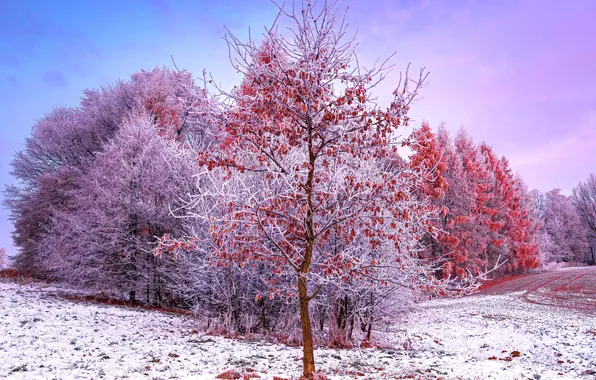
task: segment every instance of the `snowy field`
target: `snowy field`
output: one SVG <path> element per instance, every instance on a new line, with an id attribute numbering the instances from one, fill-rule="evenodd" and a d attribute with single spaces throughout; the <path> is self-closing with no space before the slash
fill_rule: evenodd
<path id="1" fill-rule="evenodd" d="M 234 340 L 196 333 L 193 321 L 178 315 L 113 306 L 68 301 L 55 295 L 62 290 L 42 284 L 21 285 L 0 280 L 0 378 L 21 379 L 213 379 L 224 371 L 233 370 L 263 379 L 284 378 L 298 378 L 301 371 L 301 350 L 256 340 Z M 376 334 L 389 344 L 385 349 L 340 350 L 321 349 L 315 351 L 318 367 L 332 379 L 400 379 L 405 378 L 440 379 L 596 379 L 596 315 L 590 311 L 573 311 L 550 306 L 524 302 L 520 292 L 503 295 L 475 296 L 461 299 L 437 300 L 423 304 L 417 311 L 396 318 L 394 328 Z"/>

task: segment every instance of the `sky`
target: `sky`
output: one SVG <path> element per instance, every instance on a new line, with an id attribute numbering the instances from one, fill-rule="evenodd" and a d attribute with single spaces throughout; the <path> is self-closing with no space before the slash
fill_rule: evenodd
<path id="1" fill-rule="evenodd" d="M 375 91 L 380 103 L 386 102 L 402 71 L 410 64 L 413 72 L 425 67 L 430 73 L 428 82 L 410 113 L 415 125 L 426 119 L 435 128 L 443 121 L 453 135 L 463 126 L 477 142 L 484 141 L 493 146 L 495 152 L 508 158 L 513 169 L 523 177 L 529 188 L 547 191 L 558 187 L 568 195 L 574 186 L 596 170 L 596 33 L 596 0 L 494 0 L 340 0 L 339 5 L 348 7 L 347 20 L 350 31 L 358 34 L 358 57 L 365 66 L 393 54 L 394 69 Z M 21 149 L 36 120 L 57 106 L 77 106 L 84 89 L 95 88 L 126 78 L 136 71 L 162 66 L 172 67 L 172 56 L 180 69 L 185 68 L 199 78 L 204 69 L 227 89 L 239 83 L 241 77 L 230 67 L 227 48 L 223 38 L 226 28 L 244 40 L 251 34 L 256 40 L 274 20 L 278 8 L 268 0 L 113 1 L 109 0 L 10 1 L 1 0 L 3 10 L 0 17 L 0 184 L 16 183 L 9 173 L 13 154 Z M 16 253 L 9 236 L 12 227 L 5 209 L 0 209 L 0 247 L 5 247 L 10 255 Z"/>

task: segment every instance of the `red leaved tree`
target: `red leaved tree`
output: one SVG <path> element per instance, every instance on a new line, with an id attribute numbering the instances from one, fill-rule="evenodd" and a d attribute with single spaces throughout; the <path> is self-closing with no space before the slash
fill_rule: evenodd
<path id="1" fill-rule="evenodd" d="M 338 18 L 336 6 L 321 5 L 317 10 L 307 1 L 299 13 L 279 11 L 291 24 L 291 38 L 285 38 L 276 33 L 277 22 L 264 34 L 264 42 L 258 47 L 252 42 L 244 43 L 230 35 L 227 39 L 230 49 L 236 55 L 232 62 L 235 68 L 244 74 L 244 83 L 229 94 L 220 111 L 206 110 L 203 115 L 219 129 L 217 149 L 199 153 L 199 161 L 207 170 L 205 175 L 213 181 L 212 195 L 219 201 L 218 213 L 212 213 L 210 230 L 215 244 L 215 255 L 226 262 L 234 261 L 242 267 L 261 262 L 274 264 L 274 273 L 267 280 L 270 285 L 270 296 L 298 296 L 304 355 L 304 376 L 311 377 L 316 374 L 309 304 L 323 285 L 359 281 L 375 287 L 408 276 L 418 285 L 423 281 L 426 290 L 438 289 L 443 283 L 433 278 L 430 266 L 416 257 L 420 239 L 427 229 L 436 209 L 425 200 L 417 198 L 419 186 L 428 178 L 425 171 L 398 164 L 396 129 L 408 124 L 407 109 L 423 82 L 424 72 L 414 80 L 407 76 L 394 92 L 394 97 L 387 109 L 378 109 L 368 93 L 383 78 L 384 68 L 365 70 L 358 66 L 354 54 L 354 39 L 346 38 L 345 20 Z M 284 278 L 293 278 L 292 284 L 282 284 Z"/>
<path id="2" fill-rule="evenodd" d="M 427 165 L 435 165 L 439 174 L 421 188 L 423 194 L 432 195 L 431 201 L 440 211 L 440 217 L 434 223 L 437 230 L 437 235 L 426 239 L 426 255 L 444 263 L 437 274 L 444 278 L 465 278 L 486 274 L 485 255 L 486 231 L 481 210 L 489 195 L 485 184 L 487 175 L 478 156 L 478 149 L 469 136 L 462 129 L 453 141 L 444 125 L 441 125 L 435 138 L 428 126 L 424 126 L 414 135 L 425 135 L 428 143 L 414 146 L 415 153 L 411 158 L 412 163 L 422 160 Z"/>
<path id="3" fill-rule="evenodd" d="M 490 273 L 500 274 L 533 268 L 538 265 L 537 252 L 537 234 L 539 227 L 532 211 L 532 200 L 523 182 L 514 176 L 505 157 L 498 158 L 487 144 L 476 145 L 471 137 L 462 128 L 452 141 L 444 125 L 440 127 L 435 138 L 428 126 L 424 125 L 412 136 L 423 142 L 411 146 L 415 153 L 411 158 L 411 163 L 435 167 L 440 176 L 430 177 L 421 188 L 422 193 L 432 195 L 431 202 L 441 210 L 441 217 L 433 223 L 438 231 L 434 237 L 425 239 L 426 247 L 425 255 L 445 262 L 437 274 L 446 277 L 467 277 L 472 276 L 484 278 Z"/>
<path id="4" fill-rule="evenodd" d="M 480 148 L 483 157 L 486 170 L 491 174 L 490 189 L 492 196 L 489 203 L 491 211 L 490 216 L 485 221 L 490 231 L 491 237 L 487 250 L 489 264 L 497 263 L 503 258 L 508 262 L 502 269 L 512 273 L 518 270 L 525 271 L 537 267 L 539 263 L 538 258 L 538 246 L 535 240 L 536 226 L 531 214 L 528 202 L 524 201 L 526 190 L 513 174 L 505 157 L 498 158 L 487 144 L 482 144 Z"/>
<path id="5" fill-rule="evenodd" d="M 494 211 L 488 204 L 492 197 L 489 185 L 489 174 L 484 167 L 477 147 L 470 136 L 462 128 L 454 138 L 454 162 L 455 174 L 450 182 L 456 184 L 450 195 L 452 204 L 446 204 L 451 211 L 452 222 L 447 226 L 454 231 L 458 241 L 452 252 L 455 274 L 460 275 L 470 274 L 479 275 L 487 265 L 487 247 L 491 239 L 490 230 L 487 226 Z"/>
<path id="6" fill-rule="evenodd" d="M 503 269 L 510 273 L 517 268 L 510 235 L 516 229 L 522 227 L 517 224 L 513 217 L 515 204 L 513 183 L 513 177 L 506 161 L 500 159 L 493 153 L 492 148 L 485 143 L 481 143 L 479 150 L 486 176 L 485 184 L 490 195 L 484 203 L 484 216 L 483 221 L 487 227 L 488 237 L 486 250 L 487 262 L 499 261 L 503 257 L 507 262 Z"/>
<path id="7" fill-rule="evenodd" d="M 528 269 L 536 268 L 541 264 L 538 239 L 541 223 L 534 215 L 533 204 L 533 200 L 525 184 L 520 176 L 516 175 L 514 178 L 514 183 L 513 187 L 514 191 L 513 203 L 510 209 L 512 212 L 512 223 L 515 228 L 511 229 L 512 248 L 517 261 L 524 272 Z"/>
<path id="8" fill-rule="evenodd" d="M 414 153 L 410 157 L 410 166 L 415 170 L 426 176 L 420 190 L 424 195 L 436 198 L 440 198 L 448 186 L 447 182 L 443 176 L 443 174 L 446 169 L 446 159 L 444 151 L 428 123 L 424 122 L 421 127 L 415 130 L 412 134 L 408 144 Z"/>

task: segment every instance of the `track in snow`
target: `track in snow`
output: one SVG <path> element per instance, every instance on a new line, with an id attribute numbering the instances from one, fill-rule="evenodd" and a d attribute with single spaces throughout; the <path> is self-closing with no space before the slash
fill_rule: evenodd
<path id="1" fill-rule="evenodd" d="M 487 283 L 481 290 L 479 295 L 503 295 L 511 293 L 522 292 L 520 296 L 523 301 L 531 303 L 577 310 L 596 315 L 596 266 L 584 267 L 569 268 L 517 277 L 494 283 Z"/>

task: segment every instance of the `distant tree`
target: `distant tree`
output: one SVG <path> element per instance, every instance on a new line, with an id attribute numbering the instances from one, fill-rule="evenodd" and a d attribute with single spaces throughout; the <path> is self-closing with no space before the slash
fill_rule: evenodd
<path id="1" fill-rule="evenodd" d="M 0 269 L 3 269 L 6 264 L 7 259 L 6 255 L 6 251 L 5 248 L 1 247 L 0 248 Z"/>
<path id="2" fill-rule="evenodd" d="M 544 245 L 541 249 L 546 263 L 551 262 L 584 261 L 584 258 L 589 249 L 584 227 L 569 197 L 560 193 L 560 189 L 554 189 L 544 194 L 544 203 L 543 220 L 544 230 L 547 235 L 542 240 Z"/>
<path id="3" fill-rule="evenodd" d="M 590 246 L 590 256 L 589 262 L 596 265 L 596 175 L 590 174 L 589 178 L 584 182 L 580 182 L 573 190 L 572 201 L 586 230 Z"/>

